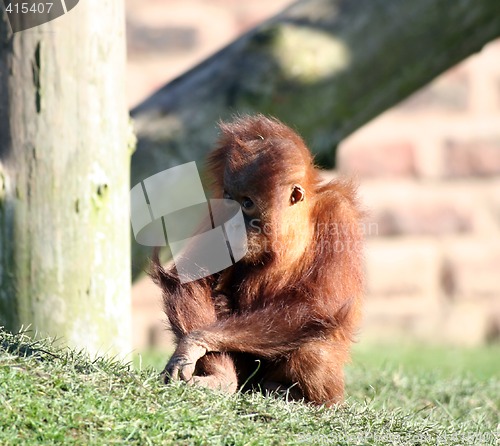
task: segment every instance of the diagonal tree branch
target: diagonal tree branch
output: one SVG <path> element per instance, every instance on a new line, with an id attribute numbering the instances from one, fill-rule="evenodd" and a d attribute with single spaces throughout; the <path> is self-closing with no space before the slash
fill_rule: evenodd
<path id="1" fill-rule="evenodd" d="M 199 65 L 160 89 L 132 111 L 138 138 L 138 146 L 132 160 L 132 185 L 154 173 L 181 163 L 194 160 L 200 164 L 216 139 L 216 121 L 227 118 L 236 113 L 262 113 L 274 115 L 297 129 L 304 137 L 322 165 L 334 166 L 336 146 L 345 137 L 371 119 L 417 90 L 444 71 L 483 47 L 487 43 L 500 35 L 500 2 L 496 0 L 418 0 L 301 0 L 267 22 L 246 34 Z M 135 254 L 135 272 L 142 267 L 142 254 Z"/>

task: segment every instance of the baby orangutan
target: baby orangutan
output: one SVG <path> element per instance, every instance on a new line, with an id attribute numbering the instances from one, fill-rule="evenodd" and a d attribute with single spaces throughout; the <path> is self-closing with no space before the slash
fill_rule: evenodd
<path id="1" fill-rule="evenodd" d="M 177 341 L 177 348 L 164 370 L 165 381 L 178 380 L 233 392 L 241 387 L 258 388 L 265 392 L 286 390 L 289 397 L 319 404 L 331 405 L 342 401 L 344 392 L 343 366 L 348 361 L 350 347 L 359 319 L 363 285 L 362 268 L 362 236 L 360 228 L 361 213 L 357 205 L 354 188 L 348 183 L 336 180 L 328 183 L 322 182 L 309 151 L 300 137 L 278 120 L 259 115 L 239 118 L 233 122 L 220 124 L 222 134 L 218 146 L 209 156 L 208 165 L 213 181 L 212 197 L 233 199 L 241 205 L 247 230 L 248 252 L 242 260 L 220 273 L 188 283 L 180 283 L 174 266 L 166 269 L 154 258 L 152 277 L 163 290 L 164 307 Z"/>

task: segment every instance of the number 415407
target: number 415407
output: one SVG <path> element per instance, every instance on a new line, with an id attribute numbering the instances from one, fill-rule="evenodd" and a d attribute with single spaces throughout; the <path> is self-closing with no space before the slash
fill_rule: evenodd
<path id="1" fill-rule="evenodd" d="M 7 5 L 6 10 L 9 13 L 14 13 L 18 14 L 20 13 L 24 14 L 31 13 L 36 13 L 41 14 L 46 13 L 48 14 L 52 8 L 53 4 L 54 3 L 38 2 L 31 4 L 23 2 L 24 3 L 18 3 L 14 4 L 10 3 Z"/>

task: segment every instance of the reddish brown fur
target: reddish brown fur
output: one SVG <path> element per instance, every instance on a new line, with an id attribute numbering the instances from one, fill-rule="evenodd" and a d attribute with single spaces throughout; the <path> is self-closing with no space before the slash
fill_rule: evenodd
<path id="1" fill-rule="evenodd" d="M 165 310 L 178 341 L 178 347 L 165 369 L 166 377 L 226 389 L 232 392 L 244 384 L 270 390 L 291 389 L 288 396 L 327 405 L 342 401 L 344 389 L 343 366 L 349 358 L 349 349 L 359 319 L 362 293 L 362 274 L 360 216 L 354 189 L 350 183 L 338 181 L 322 184 L 309 151 L 299 136 L 277 120 L 259 116 L 240 118 L 229 124 L 221 124 L 222 136 L 217 149 L 209 156 L 209 167 L 213 177 L 213 196 L 222 197 L 224 189 L 234 199 L 241 202 L 246 197 L 253 199 L 254 207 L 246 213 L 249 253 L 232 267 L 208 278 L 184 284 L 178 281 L 174 267 L 166 271 L 156 260 L 152 276 L 163 289 Z"/>

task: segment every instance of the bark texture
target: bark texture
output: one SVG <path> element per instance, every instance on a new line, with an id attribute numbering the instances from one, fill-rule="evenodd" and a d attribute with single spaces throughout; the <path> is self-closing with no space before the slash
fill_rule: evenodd
<path id="1" fill-rule="evenodd" d="M 62 17 L 32 29 L 12 34 L 4 14 L 0 21 L 0 324 L 12 330 L 28 326 L 42 335 L 56 336 L 74 347 L 86 348 L 92 353 L 128 354 L 131 350 L 130 283 L 129 175 L 130 171 L 129 122 L 125 98 L 125 51 L 124 6 L 122 0 L 84 0 Z"/>

